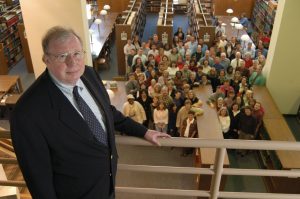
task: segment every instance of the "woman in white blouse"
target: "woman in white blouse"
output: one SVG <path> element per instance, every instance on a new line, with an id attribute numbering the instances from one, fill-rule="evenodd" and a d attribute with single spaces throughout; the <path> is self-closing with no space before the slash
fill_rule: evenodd
<path id="1" fill-rule="evenodd" d="M 155 109 L 154 110 L 153 114 L 153 118 L 155 126 L 155 129 L 160 132 L 167 132 L 168 120 L 168 110 L 165 105 L 163 101 L 159 102 L 159 106 Z"/>
<path id="2" fill-rule="evenodd" d="M 224 138 L 227 139 L 229 138 L 229 133 L 230 121 L 230 117 L 229 115 L 226 107 L 222 107 L 219 111 L 219 119 Z"/>

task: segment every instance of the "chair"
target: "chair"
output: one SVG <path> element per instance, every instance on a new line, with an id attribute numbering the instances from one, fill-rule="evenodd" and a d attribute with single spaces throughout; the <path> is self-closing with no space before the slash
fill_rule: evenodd
<path id="1" fill-rule="evenodd" d="M 23 94 L 9 94 L 7 98 L 6 99 L 5 103 L 6 107 L 11 108 L 13 108 L 14 107 L 21 96 Z"/>
<path id="2" fill-rule="evenodd" d="M 105 70 L 107 70 L 109 68 L 109 64 L 108 64 L 106 59 L 103 57 L 98 57 L 95 61 L 95 65 L 94 63 L 95 69 L 96 71 Z"/>
<path id="3" fill-rule="evenodd" d="M 17 93 L 13 93 L 11 94 L 7 94 L 0 99 L 2 99 L 0 103 L 0 108 L 1 114 L 0 116 L 3 118 L 4 117 L 7 110 L 12 110 L 16 104 L 22 94 Z"/>

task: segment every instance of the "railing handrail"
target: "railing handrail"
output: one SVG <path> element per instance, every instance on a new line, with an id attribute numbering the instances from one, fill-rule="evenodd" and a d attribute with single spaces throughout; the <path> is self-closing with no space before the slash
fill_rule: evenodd
<path id="1" fill-rule="evenodd" d="M 222 140 L 212 139 L 190 138 L 166 138 L 164 139 L 159 139 L 161 146 L 166 147 L 212 148 L 216 148 L 217 150 L 214 166 L 210 168 L 173 167 L 167 166 L 132 165 L 119 164 L 119 169 L 124 170 L 150 172 L 170 173 L 193 174 L 201 174 L 212 175 L 211 191 L 195 190 L 165 189 L 148 188 L 126 187 L 116 187 L 116 192 L 149 194 L 156 195 L 198 196 L 207 197 L 212 199 L 223 198 L 237 198 L 276 199 L 296 199 L 300 198 L 299 194 L 256 193 L 240 192 L 229 192 L 219 191 L 220 184 L 222 175 L 235 175 L 258 176 L 270 176 L 291 177 L 295 178 L 300 177 L 300 170 L 270 170 L 248 169 L 243 169 L 223 168 L 223 164 L 226 150 L 226 148 L 239 149 L 266 150 L 277 150 L 300 151 L 300 142 L 290 141 L 277 141 L 255 140 Z M 143 139 L 134 137 L 116 135 L 116 143 L 121 145 L 154 146 Z M 11 186 L 22 187 L 26 186 L 25 181 L 0 181 L 0 186 Z M 16 164 L 18 162 L 13 158 L 0 158 L 0 162 Z M 0 139 L 10 137 L 10 131 L 0 131 Z"/>
<path id="2" fill-rule="evenodd" d="M 118 169 L 121 170 L 139 172 L 148 172 L 163 173 L 184 174 L 198 174 L 213 175 L 214 173 L 214 169 L 212 168 L 206 168 L 186 167 L 182 167 L 164 166 L 136 165 L 122 164 L 118 164 Z M 246 169 L 228 168 L 224 168 L 222 174 L 225 175 L 233 175 L 254 176 L 262 176 L 283 177 L 288 177 L 295 178 L 300 177 L 300 170 L 273 170 L 251 169 Z"/>
<path id="3" fill-rule="evenodd" d="M 205 197 L 210 197 L 210 195 L 209 191 L 197 190 L 189 190 L 167 189 L 147 188 L 133 187 L 116 187 L 116 191 L 118 192 L 127 193 L 144 194 L 153 195 L 161 195 L 176 196 Z M 299 199 L 300 194 L 288 194 L 262 193 L 240 192 L 230 192 L 220 191 L 218 196 L 219 198 L 223 198 L 250 199 Z"/>
<path id="4" fill-rule="evenodd" d="M 127 20 L 128 20 L 130 15 L 131 15 L 133 9 L 137 0 L 134 0 L 133 4 L 132 5 L 132 6 L 127 14 L 127 15 L 123 23 L 123 24 L 127 24 Z"/>
<path id="5" fill-rule="evenodd" d="M 281 141 L 259 140 L 247 140 L 225 139 L 227 140 L 221 139 L 213 139 L 191 138 L 185 138 L 171 137 L 173 138 L 158 139 L 162 147 L 177 147 L 200 148 L 217 148 L 238 149 L 261 150 L 273 150 L 300 151 L 300 142 L 290 141 Z M 122 136 L 116 135 L 116 144 L 126 145 L 147 146 L 153 146 L 152 144 L 143 139 L 129 136 Z"/>
<path id="6" fill-rule="evenodd" d="M 178 138 L 172 137 L 174 138 L 163 139 L 159 139 L 161 146 L 170 147 L 184 147 L 201 148 L 199 147 L 206 148 L 216 148 L 239 149 L 263 150 L 281 150 L 296 151 L 300 151 L 300 142 L 292 141 L 281 141 L 259 140 L 234 140 L 226 139 L 228 140 L 214 139 L 190 138 Z M 119 144 L 133 145 L 140 146 L 153 146 L 152 144 L 143 139 L 134 137 L 126 136 L 122 136 L 116 135 L 116 142 Z M 10 131 L 6 130 L 0 130 L 0 139 L 10 139 L 11 137 Z"/>

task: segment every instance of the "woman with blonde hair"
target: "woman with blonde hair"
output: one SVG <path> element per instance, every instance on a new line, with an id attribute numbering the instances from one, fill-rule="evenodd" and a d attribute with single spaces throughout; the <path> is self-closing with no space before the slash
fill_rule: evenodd
<path id="1" fill-rule="evenodd" d="M 162 101 L 160 101 L 158 106 L 155 110 L 154 108 L 153 117 L 155 128 L 156 130 L 160 132 L 167 132 L 168 122 L 168 114 L 169 116 L 168 109 L 166 107 L 165 103 Z"/>

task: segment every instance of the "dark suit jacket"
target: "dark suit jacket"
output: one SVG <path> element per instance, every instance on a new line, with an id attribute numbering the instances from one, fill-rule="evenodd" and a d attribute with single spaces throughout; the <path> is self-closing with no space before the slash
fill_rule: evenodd
<path id="1" fill-rule="evenodd" d="M 85 122 L 62 92 L 60 91 L 52 81 L 47 70 L 42 74 L 30 88 L 26 91 L 20 99 L 15 108 L 11 120 L 11 129 L 13 145 L 23 174 L 28 187 L 34 199 L 106 199 L 114 193 L 115 178 L 117 166 L 117 155 L 114 132 L 117 130 L 133 136 L 143 137 L 147 129 L 141 125 L 124 116 L 111 105 L 109 98 L 100 78 L 91 67 L 86 67 L 84 74 L 81 78 L 104 113 L 108 135 L 109 148 L 96 141 Z"/>

